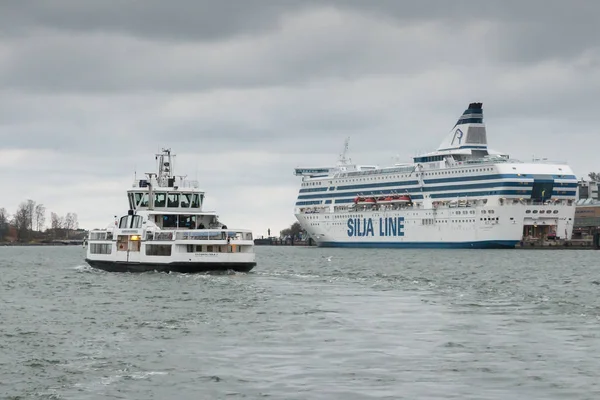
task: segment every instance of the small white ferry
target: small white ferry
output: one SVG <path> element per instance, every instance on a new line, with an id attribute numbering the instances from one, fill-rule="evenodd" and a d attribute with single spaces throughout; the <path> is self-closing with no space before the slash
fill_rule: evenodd
<path id="1" fill-rule="evenodd" d="M 92 267 L 113 272 L 122 272 L 171 271 L 185 273 L 231 270 L 241 272 L 248 272 L 256 265 L 252 232 L 248 230 L 229 228 L 220 222 L 215 212 L 202 210 L 205 193 L 199 189 L 198 183 L 173 174 L 173 157 L 170 149 L 164 149 L 156 157 L 158 164 L 158 173 L 147 173 L 147 179 L 135 180 L 132 188 L 128 190 L 129 210 L 127 214 L 118 218 L 105 229 L 90 231 L 87 246 L 86 262 Z"/>

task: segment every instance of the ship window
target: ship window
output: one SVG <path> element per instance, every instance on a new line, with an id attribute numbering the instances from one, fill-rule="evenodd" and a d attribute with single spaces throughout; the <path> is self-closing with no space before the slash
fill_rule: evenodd
<path id="1" fill-rule="evenodd" d="M 139 205 L 143 195 L 143 193 L 138 192 L 134 194 L 134 198 L 135 198 L 134 202 L 136 206 Z"/>
<path id="2" fill-rule="evenodd" d="M 191 207 L 194 208 L 200 208 L 199 194 L 193 194 L 192 197 Z"/>
<path id="3" fill-rule="evenodd" d="M 555 214 L 559 212 L 558 210 L 554 210 L 553 213 Z"/>
<path id="4" fill-rule="evenodd" d="M 135 206 L 133 202 L 133 195 L 134 194 L 130 193 L 128 195 L 129 204 L 129 208 L 134 210 Z"/>
<path id="5" fill-rule="evenodd" d="M 178 216 L 178 227 L 182 228 L 195 229 L 196 229 L 196 216 L 185 215 L 182 215 Z"/>
<path id="6" fill-rule="evenodd" d="M 148 207 L 149 205 L 149 198 L 148 193 L 144 193 L 142 198 L 141 201 L 140 203 L 139 201 L 139 206 L 142 207 Z"/>
<path id="7" fill-rule="evenodd" d="M 191 194 L 189 193 L 182 193 L 180 197 L 180 204 L 181 208 L 189 208 L 190 206 L 191 198 Z"/>
<path id="8" fill-rule="evenodd" d="M 162 193 L 155 193 L 154 204 L 155 207 L 165 207 L 166 203 L 166 194 L 161 192 Z"/>
<path id="9" fill-rule="evenodd" d="M 138 215 L 136 215 L 133 217 L 133 221 L 132 226 L 134 228 L 141 228 L 142 226 L 142 217 Z"/>
<path id="10" fill-rule="evenodd" d="M 177 215 L 163 215 L 162 220 L 162 224 L 163 228 L 176 228 L 177 226 Z"/>
<path id="11" fill-rule="evenodd" d="M 154 245 L 146 244 L 146 255 L 153 256 L 170 256 L 171 254 L 172 245 Z"/>
<path id="12" fill-rule="evenodd" d="M 178 208 L 179 206 L 179 194 L 177 193 L 169 193 L 168 196 L 168 201 L 167 206 L 173 208 L 173 207 Z"/>
<path id="13" fill-rule="evenodd" d="M 90 246 L 90 253 L 93 254 L 111 254 L 112 248 L 112 244 L 105 244 L 91 243 Z"/>
<path id="14" fill-rule="evenodd" d="M 127 220 L 128 220 L 128 216 L 122 216 L 119 223 L 119 228 L 124 229 L 128 227 Z"/>

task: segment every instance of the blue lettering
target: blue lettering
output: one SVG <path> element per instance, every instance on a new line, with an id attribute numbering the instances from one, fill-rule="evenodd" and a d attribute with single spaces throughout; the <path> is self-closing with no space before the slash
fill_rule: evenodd
<path id="1" fill-rule="evenodd" d="M 389 221 L 389 235 L 392 236 L 397 236 L 397 222 L 396 224 L 397 219 L 395 218 L 390 218 Z"/>
<path id="2" fill-rule="evenodd" d="M 375 236 L 374 224 L 372 218 L 349 218 L 347 221 L 347 233 L 348 237 L 357 237 Z M 404 217 L 386 217 L 384 218 L 380 217 L 378 221 L 379 225 L 378 236 L 404 236 Z"/>
<path id="3" fill-rule="evenodd" d="M 374 232 L 372 220 L 370 217 L 367 221 L 366 228 L 365 236 L 368 236 L 370 232 L 371 237 L 372 236 L 374 236 Z"/>
<path id="4" fill-rule="evenodd" d="M 398 236 L 404 236 L 404 217 L 398 217 L 397 220 L 397 225 Z"/>

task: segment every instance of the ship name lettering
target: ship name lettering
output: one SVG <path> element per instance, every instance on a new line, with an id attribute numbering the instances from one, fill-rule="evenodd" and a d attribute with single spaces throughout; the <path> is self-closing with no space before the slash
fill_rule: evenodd
<path id="1" fill-rule="evenodd" d="M 374 223 L 372 218 L 349 218 L 347 221 L 347 233 L 348 237 L 366 237 L 370 236 L 372 237 L 376 236 L 383 237 L 400 237 L 404 236 L 404 217 L 382 217 L 378 219 L 378 229 L 374 229 Z"/>

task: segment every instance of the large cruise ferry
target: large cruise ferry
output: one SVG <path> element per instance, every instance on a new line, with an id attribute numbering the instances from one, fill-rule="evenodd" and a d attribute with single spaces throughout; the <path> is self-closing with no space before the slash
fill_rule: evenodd
<path id="1" fill-rule="evenodd" d="M 376 166 L 354 164 L 347 158 L 348 140 L 336 167 L 296 168 L 295 174 L 303 179 L 295 207 L 296 218 L 318 246 L 334 247 L 474 248 L 513 248 L 525 237 L 539 237 L 555 239 L 570 239 L 572 234 L 577 186 L 577 179 L 570 167 L 564 163 L 554 163 L 543 160 L 522 162 L 488 149 L 486 131 L 481 103 L 471 103 L 436 151 L 414 157 L 413 162 L 381 168 Z"/>

